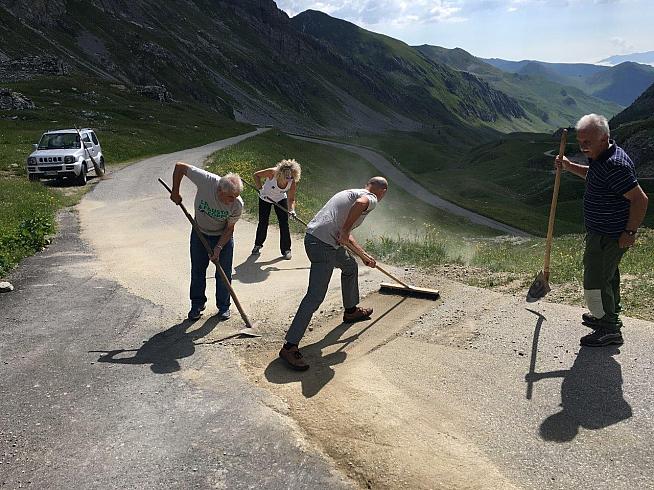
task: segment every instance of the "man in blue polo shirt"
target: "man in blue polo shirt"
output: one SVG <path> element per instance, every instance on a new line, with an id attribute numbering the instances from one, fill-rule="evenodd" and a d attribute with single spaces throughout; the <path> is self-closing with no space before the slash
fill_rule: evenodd
<path id="1" fill-rule="evenodd" d="M 577 164 L 564 157 L 555 159 L 555 165 L 586 180 L 586 188 L 583 205 L 585 226 L 587 231 L 584 258 L 584 294 L 589 313 L 582 314 L 582 322 L 595 331 L 581 338 L 580 345 L 596 347 L 624 343 L 621 331 L 622 323 L 619 317 L 620 309 L 620 276 L 618 267 L 623 254 L 635 243 L 638 228 L 644 219 L 648 204 L 648 198 L 638 183 L 634 165 L 626 152 L 609 139 L 610 133 L 607 119 L 602 115 L 590 114 L 582 117 L 576 125 L 577 139 L 581 149 L 588 159 L 588 165 Z"/>

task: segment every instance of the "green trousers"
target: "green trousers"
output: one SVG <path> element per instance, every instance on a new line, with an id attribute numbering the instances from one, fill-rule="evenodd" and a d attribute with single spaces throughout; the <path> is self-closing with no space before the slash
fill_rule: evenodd
<path id="1" fill-rule="evenodd" d="M 607 236 L 589 232 L 586 236 L 586 244 L 583 262 L 584 266 L 584 294 L 587 306 L 591 314 L 600 320 L 601 327 L 611 330 L 621 330 L 622 324 L 619 315 L 621 310 L 620 297 L 620 282 L 619 263 L 627 249 L 621 249 L 618 244 L 618 239 Z"/>

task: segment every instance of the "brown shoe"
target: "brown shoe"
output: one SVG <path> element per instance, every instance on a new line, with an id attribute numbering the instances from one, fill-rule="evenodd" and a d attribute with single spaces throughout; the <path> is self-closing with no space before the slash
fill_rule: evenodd
<path id="1" fill-rule="evenodd" d="M 279 353 L 279 357 L 283 359 L 288 364 L 290 368 L 299 371 L 304 371 L 309 369 L 309 365 L 303 360 L 303 357 L 299 350 L 297 346 L 293 346 L 288 349 L 282 347 Z"/>
<path id="2" fill-rule="evenodd" d="M 348 323 L 352 323 L 364 320 L 369 319 L 373 312 L 373 308 L 366 308 L 356 307 L 355 311 L 351 313 L 344 312 L 343 317 L 343 322 Z"/>

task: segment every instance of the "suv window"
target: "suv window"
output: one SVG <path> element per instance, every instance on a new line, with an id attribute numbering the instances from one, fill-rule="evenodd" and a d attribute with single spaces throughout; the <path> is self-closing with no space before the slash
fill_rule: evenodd
<path id="1" fill-rule="evenodd" d="M 95 133 L 92 132 L 90 133 L 94 144 L 97 145 L 99 145 L 99 142 L 95 134 Z"/>
<path id="2" fill-rule="evenodd" d="M 43 135 L 37 148 L 41 150 L 56 149 L 69 149 L 80 148 L 79 135 L 72 133 L 49 133 Z"/>

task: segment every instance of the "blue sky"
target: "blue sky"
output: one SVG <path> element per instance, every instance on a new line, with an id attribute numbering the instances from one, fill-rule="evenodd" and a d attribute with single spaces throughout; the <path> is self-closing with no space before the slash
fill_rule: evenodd
<path id="1" fill-rule="evenodd" d="M 557 62 L 596 62 L 611 55 L 654 50 L 654 0 L 388 0 L 277 0 L 277 5 L 291 16 L 307 9 L 319 10 L 338 18 L 347 20 L 367 29 L 394 37 L 412 45 L 431 44 L 450 48 L 459 47 L 483 58 L 495 57 L 514 60 L 529 59 Z"/>

